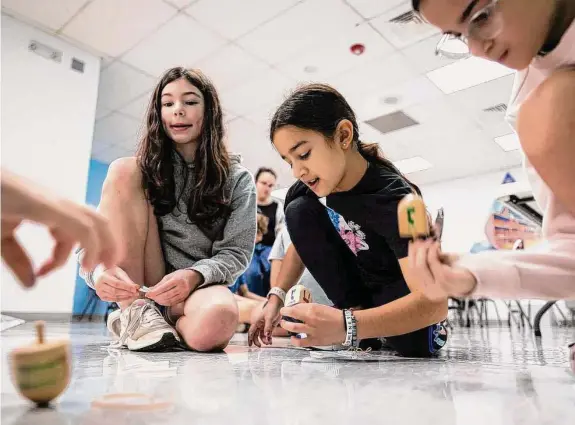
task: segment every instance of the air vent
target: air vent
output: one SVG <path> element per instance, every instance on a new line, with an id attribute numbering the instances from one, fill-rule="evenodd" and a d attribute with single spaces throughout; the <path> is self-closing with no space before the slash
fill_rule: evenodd
<path id="1" fill-rule="evenodd" d="M 417 14 L 412 10 L 409 10 L 409 11 L 401 14 L 389 20 L 390 23 L 399 24 L 417 23 L 419 24 L 424 23 L 423 19 Z"/>
<path id="2" fill-rule="evenodd" d="M 71 67 L 72 69 L 81 73 L 85 73 L 84 72 L 85 63 L 82 61 L 76 58 L 72 58 Z"/>
<path id="3" fill-rule="evenodd" d="M 383 134 L 384 134 L 399 130 L 420 124 L 402 111 L 397 111 L 392 113 L 385 115 L 366 121 L 365 123 L 371 126 Z"/>
<path id="4" fill-rule="evenodd" d="M 486 108 L 482 110 L 485 112 L 491 113 L 494 112 L 503 112 L 503 113 L 507 111 L 507 105 L 503 103 Z"/>

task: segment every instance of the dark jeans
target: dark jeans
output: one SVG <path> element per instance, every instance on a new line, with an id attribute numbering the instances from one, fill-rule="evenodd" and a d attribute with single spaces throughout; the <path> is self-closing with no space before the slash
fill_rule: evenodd
<path id="1" fill-rule="evenodd" d="M 286 208 L 286 220 L 291 240 L 304 264 L 337 308 L 341 309 L 360 306 L 364 309 L 384 305 L 408 294 L 409 290 L 402 278 L 395 283 L 382 285 L 364 281 L 356 257 L 339 234 L 329 217 L 326 209 L 318 200 L 308 196 L 302 196 L 292 200 Z M 447 339 L 447 332 L 443 324 L 436 324 L 410 333 L 386 338 L 387 344 L 401 355 L 408 356 L 426 357 L 432 355 L 444 345 Z"/>

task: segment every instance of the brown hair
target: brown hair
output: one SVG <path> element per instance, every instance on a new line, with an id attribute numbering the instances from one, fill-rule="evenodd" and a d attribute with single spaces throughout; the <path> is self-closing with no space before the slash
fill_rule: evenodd
<path id="1" fill-rule="evenodd" d="M 267 235 L 269 221 L 268 217 L 261 213 L 257 213 L 257 229 L 258 233 L 261 233 L 263 237 L 266 233 Z"/>
<path id="2" fill-rule="evenodd" d="M 410 185 L 417 194 L 421 195 L 419 188 L 407 179 L 395 165 L 383 155 L 378 143 L 364 143 L 359 138 L 359 129 L 354 111 L 342 95 L 334 88 L 325 84 L 306 84 L 295 90 L 280 106 L 272 118 L 270 130 L 270 138 L 273 142 L 274 133 L 280 128 L 288 125 L 318 132 L 331 142 L 335 134 L 338 124 L 345 119 L 351 121 L 353 128 L 353 141 L 356 145 L 359 152 L 366 160 L 383 168 L 403 179 Z"/>
<path id="3" fill-rule="evenodd" d="M 217 219 L 228 216 L 230 211 L 230 200 L 225 197 L 224 188 L 230 172 L 230 159 L 224 143 L 224 131 L 221 106 L 217 92 L 211 81 L 200 70 L 177 67 L 166 71 L 155 88 L 150 100 L 147 113 L 146 126 L 138 148 L 137 156 L 139 167 L 143 176 L 143 186 L 156 216 L 163 216 L 173 211 L 185 190 L 189 190 L 189 199 L 187 207 L 187 214 L 190 222 L 202 226 L 211 227 Z M 180 193 L 176 194 L 174 175 L 174 154 L 179 155 L 175 150 L 173 142 L 165 132 L 161 117 L 161 94 L 166 85 L 183 77 L 200 90 L 204 98 L 205 107 L 202 127 L 192 171 L 194 177 L 192 188 L 184 184 Z M 188 168 L 184 167 L 184 181 L 188 183 Z"/>

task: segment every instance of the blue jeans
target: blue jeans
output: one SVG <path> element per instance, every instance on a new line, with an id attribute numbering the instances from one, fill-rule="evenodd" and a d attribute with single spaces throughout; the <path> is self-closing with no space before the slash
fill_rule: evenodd
<path id="1" fill-rule="evenodd" d="M 246 285 L 249 291 L 258 295 L 265 297 L 269 291 L 270 287 L 270 272 L 271 266 L 268 258 L 271 250 L 270 246 L 258 244 L 255 247 L 251 263 L 246 270 L 236 281 L 230 288 L 232 292 L 237 293 L 237 291 L 242 284 Z"/>

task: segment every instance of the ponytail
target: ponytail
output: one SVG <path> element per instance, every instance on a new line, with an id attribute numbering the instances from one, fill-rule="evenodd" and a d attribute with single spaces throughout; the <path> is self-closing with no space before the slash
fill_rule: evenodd
<path id="1" fill-rule="evenodd" d="M 421 192 L 418 186 L 413 183 L 388 159 L 384 155 L 378 143 L 372 142 L 367 143 L 357 140 L 357 146 L 358 152 L 369 162 L 379 166 L 387 170 L 401 178 L 410 185 L 417 195 L 421 196 Z"/>

